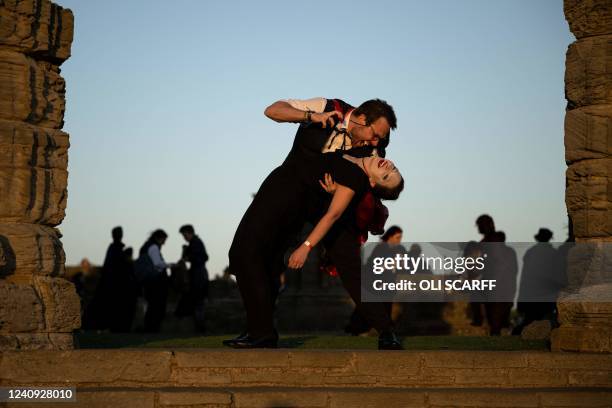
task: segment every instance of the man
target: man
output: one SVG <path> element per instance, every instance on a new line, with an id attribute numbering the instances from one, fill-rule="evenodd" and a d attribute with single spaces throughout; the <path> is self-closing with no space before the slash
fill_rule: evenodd
<path id="1" fill-rule="evenodd" d="M 97 286 L 95 296 L 91 308 L 91 314 L 95 319 L 98 329 L 107 329 L 113 324 L 112 320 L 117 316 L 114 309 L 116 306 L 116 300 L 115 293 L 120 285 L 124 284 L 122 275 L 125 271 L 123 250 L 126 245 L 122 242 L 123 234 L 122 226 L 117 226 L 112 229 L 111 233 L 113 242 L 108 247 L 101 272 L 100 279 Z"/>
<path id="2" fill-rule="evenodd" d="M 503 231 L 496 231 L 492 241 L 489 243 L 481 243 L 486 258 L 485 265 L 482 275 L 483 280 L 494 280 L 496 284 L 495 288 L 491 291 L 485 293 L 485 309 L 487 322 L 489 326 L 489 332 L 491 336 L 497 336 L 501 335 L 501 329 L 509 326 L 510 319 L 510 315 L 516 291 L 516 280 L 518 272 L 518 264 L 516 250 L 505 244 L 506 236 Z"/>
<path id="3" fill-rule="evenodd" d="M 334 99 L 315 98 L 307 100 L 284 100 L 273 103 L 264 112 L 267 117 L 278 122 L 301 122 L 290 152 L 281 166 L 277 168 L 266 178 L 241 221 L 229 252 L 231 272 L 236 276 L 247 314 L 247 332 L 234 339 L 224 341 L 225 345 L 237 348 L 277 347 L 278 336 L 273 323 L 274 302 L 278 291 L 278 277 L 284 269 L 283 253 L 272 248 L 287 248 L 291 243 L 274 241 L 280 237 L 297 236 L 304 221 L 286 225 L 277 225 L 278 210 L 286 207 L 292 195 L 298 196 L 303 192 L 297 190 L 292 194 L 293 189 L 299 189 L 293 178 L 296 169 L 323 153 L 342 149 L 355 156 L 384 155 L 389 139 L 390 130 L 396 128 L 396 117 L 391 106 L 379 99 L 366 101 L 356 109 L 340 100 Z M 371 303 L 367 304 L 360 301 L 360 244 L 358 234 L 346 228 L 334 228 L 324 240 L 324 244 L 342 279 L 343 283 L 364 316 L 381 334 L 379 338 L 379 348 L 397 348 L 402 347 L 392 331 L 392 323 L 382 304 Z M 292 203 L 297 213 L 309 204 L 297 201 Z M 258 237 L 253 246 L 253 237 Z M 281 206 L 278 200 L 285 200 Z"/>
<path id="4" fill-rule="evenodd" d="M 550 242 L 553 236 L 552 231 L 546 228 L 540 228 L 534 238 L 537 244 L 526 251 L 523 262 L 517 308 L 521 318 L 520 322 L 512 331 L 512 335 L 520 335 L 526 326 L 537 320 L 550 320 L 553 325 L 556 313 L 556 303 L 558 292 L 562 289 L 564 282 L 564 272 L 561 268 L 561 260 L 557 251 Z"/>
<path id="5" fill-rule="evenodd" d="M 205 264 L 208 260 L 208 256 L 204 245 L 199 236 L 195 234 L 195 231 L 192 225 L 187 224 L 182 226 L 179 230 L 188 245 L 185 249 L 183 257 L 183 261 L 191 263 L 188 271 L 189 277 L 189 289 L 184 299 L 181 300 L 182 310 L 183 314 L 195 314 L 196 324 L 199 330 L 204 331 L 203 313 L 204 301 L 207 295 L 208 289 L 208 273 Z"/>
<path id="6" fill-rule="evenodd" d="M 495 224 L 493 218 L 487 214 L 482 214 L 477 218 L 476 223 L 479 232 L 483 237 L 480 242 L 482 243 L 491 242 L 499 242 L 499 237 L 495 229 Z M 475 293 L 471 295 L 470 307 L 472 316 L 471 326 L 482 326 L 483 322 L 483 317 L 482 308 L 484 307 L 484 303 L 478 300 L 482 295 L 482 293 Z"/>

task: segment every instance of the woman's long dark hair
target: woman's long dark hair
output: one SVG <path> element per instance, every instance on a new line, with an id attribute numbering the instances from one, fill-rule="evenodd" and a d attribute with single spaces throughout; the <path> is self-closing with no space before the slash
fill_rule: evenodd
<path id="1" fill-rule="evenodd" d="M 394 225 L 390 227 L 389 227 L 382 236 L 381 239 L 382 241 L 387 242 L 390 238 L 398 233 L 402 233 L 404 231 L 398 226 Z"/>
<path id="2" fill-rule="evenodd" d="M 143 245 L 140 249 L 139 254 L 140 255 L 146 254 L 148 250 L 151 245 L 156 244 L 158 240 L 165 239 L 169 236 L 167 234 L 164 230 L 160 229 L 156 229 L 151 235 Z"/>

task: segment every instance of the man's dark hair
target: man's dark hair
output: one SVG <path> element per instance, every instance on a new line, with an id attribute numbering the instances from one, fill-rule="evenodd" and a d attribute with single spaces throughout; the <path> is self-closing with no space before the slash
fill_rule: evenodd
<path id="1" fill-rule="evenodd" d="M 195 233 L 194 228 L 192 225 L 188 224 L 181 226 L 179 230 L 179 233 L 184 234 L 182 233 L 186 233 L 194 235 Z"/>
<path id="2" fill-rule="evenodd" d="M 403 176 L 400 181 L 396 186 L 392 187 L 384 187 L 379 185 L 375 185 L 372 190 L 375 196 L 383 200 L 396 200 L 404 188 L 404 181 Z"/>
<path id="3" fill-rule="evenodd" d="M 496 231 L 495 230 L 495 226 L 493 218 L 490 215 L 486 214 L 482 214 L 477 218 L 476 223 L 481 234 L 491 234 Z"/>
<path id="4" fill-rule="evenodd" d="M 387 121 L 391 129 L 396 129 L 397 125 L 397 119 L 394 111 L 391 105 L 389 105 L 386 101 L 379 99 L 372 99 L 363 103 L 352 112 L 356 115 L 365 115 L 366 119 L 366 124 L 369 125 L 381 117 L 384 117 Z"/>
<path id="5" fill-rule="evenodd" d="M 123 231 L 121 226 L 117 226 L 112 229 L 111 233 L 113 240 L 119 240 L 121 239 L 123 235 Z"/>

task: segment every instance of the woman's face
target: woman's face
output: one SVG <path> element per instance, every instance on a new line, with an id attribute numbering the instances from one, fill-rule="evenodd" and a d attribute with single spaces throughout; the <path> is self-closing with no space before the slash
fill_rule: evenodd
<path id="1" fill-rule="evenodd" d="M 392 188 L 398 185 L 401 180 L 401 175 L 395 166 L 394 163 L 386 159 L 378 157 L 369 157 L 364 160 L 364 164 L 371 181 L 372 186 L 377 185 L 388 188 Z"/>

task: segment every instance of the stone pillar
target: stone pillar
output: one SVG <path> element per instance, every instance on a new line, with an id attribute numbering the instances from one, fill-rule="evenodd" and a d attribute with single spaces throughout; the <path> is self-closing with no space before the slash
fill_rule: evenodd
<path id="1" fill-rule="evenodd" d="M 63 278 L 65 258 L 59 232 L 55 227 L 64 219 L 67 196 L 67 152 L 69 145 L 68 135 L 62 131 L 65 106 L 65 82 L 60 73 L 59 65 L 69 57 L 73 34 L 73 13 L 46 0 L 0 0 L 0 349 L 73 349 L 73 330 L 80 327 L 80 302 L 73 285 Z"/>
<path id="2" fill-rule="evenodd" d="M 571 250 L 568 259 L 568 277 L 572 293 L 559 300 L 559 319 L 562 326 L 553 332 L 552 343 L 553 350 L 597 352 L 611 353 L 612 349 L 612 303 L 597 300 L 609 300 L 612 293 L 612 267 L 609 249 L 604 250 L 604 243 L 612 241 L 612 4 L 612 0 L 564 0 L 564 11 L 571 31 L 577 40 L 569 46 L 566 57 L 565 92 L 568 101 L 565 122 L 565 139 L 567 170 L 566 204 L 573 223 L 573 231 L 577 242 L 592 242 L 591 246 L 586 247 L 578 245 Z"/>

